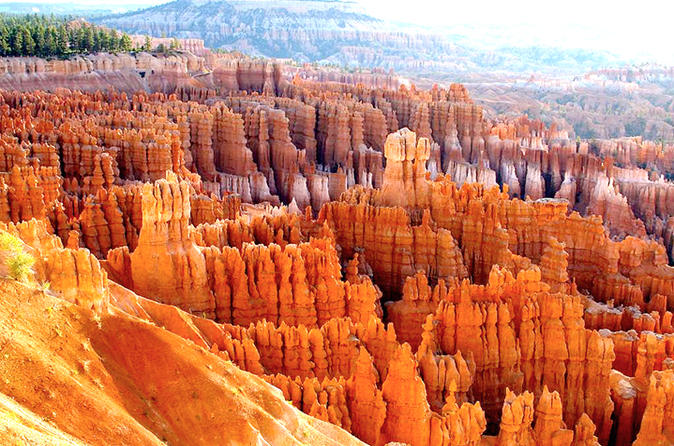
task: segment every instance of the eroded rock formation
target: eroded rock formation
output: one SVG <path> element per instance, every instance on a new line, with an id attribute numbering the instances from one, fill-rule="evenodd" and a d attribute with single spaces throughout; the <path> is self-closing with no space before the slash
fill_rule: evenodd
<path id="1" fill-rule="evenodd" d="M 26 346 L 43 345 L 61 359 L 86 338 L 92 345 L 70 369 L 108 396 L 94 401 L 75 386 L 46 381 L 38 393 L 10 369 L 0 391 L 37 415 L 52 417 L 58 428 L 84 442 L 115 442 L 112 429 L 94 429 L 104 413 L 125 430 L 120 438 L 131 444 L 152 444 L 163 438 L 178 444 L 193 434 L 211 443 L 267 441 L 312 444 L 404 443 L 414 445 L 637 445 L 671 443 L 670 400 L 674 379 L 674 269 L 669 264 L 674 236 L 669 182 L 662 176 L 672 167 L 670 151 L 641 140 L 587 143 L 570 141 L 565 130 L 526 118 L 488 120 L 460 84 L 425 91 L 356 76 L 342 76 L 228 55 L 178 53 L 174 59 L 148 55 L 87 57 L 69 61 L 5 60 L 1 84 L 24 90 L 39 90 L 44 82 L 73 87 L 74 81 L 102 76 L 76 91 L 0 92 L 0 230 L 20 238 L 19 247 L 36 260 L 22 284 L 2 277 L 6 327 L 11 325 L 10 306 L 26 305 L 18 318 L 27 333 L 3 365 L 21 358 L 38 359 Z M 138 76 L 149 73 L 140 86 L 128 81 L 123 91 L 99 92 L 108 77 Z M 72 422 L 55 400 L 79 407 Z M 0 260 L 10 259 L 14 245 L 0 246 Z M 653 168 L 650 173 L 637 166 L 645 161 Z M 40 319 L 40 330 L 28 329 Z"/>

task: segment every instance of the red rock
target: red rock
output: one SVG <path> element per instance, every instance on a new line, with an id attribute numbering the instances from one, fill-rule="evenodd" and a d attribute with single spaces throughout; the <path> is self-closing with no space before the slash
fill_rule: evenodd
<path id="1" fill-rule="evenodd" d="M 656 444 L 666 444 L 672 441 L 668 432 L 668 426 L 671 421 L 669 414 L 674 382 L 674 373 L 670 370 L 660 372 L 656 372 L 651 375 L 647 396 L 647 402 L 640 429 L 636 440 L 633 444 L 636 446 Z"/>
<path id="2" fill-rule="evenodd" d="M 390 89 L 389 75 L 358 73 L 351 75 L 215 54 L 160 57 L 141 54 L 134 56 L 93 56 L 70 61 L 2 60 L 3 85 L 15 86 L 0 93 L 0 227 L 20 237 L 36 260 L 30 280 L 51 283 L 51 294 L 95 310 L 103 323 L 132 324 L 133 330 L 102 328 L 105 344 L 145 352 L 138 333 L 164 341 L 171 359 L 188 339 L 207 357 L 228 361 L 280 388 L 284 398 L 305 413 L 340 427 L 373 444 L 547 444 L 594 445 L 615 440 L 616 444 L 668 442 L 667 402 L 660 404 L 674 356 L 673 318 L 674 270 L 669 265 L 674 231 L 669 183 L 657 176 L 673 166 L 674 150 L 638 139 L 574 144 L 565 128 L 526 118 L 488 120 L 460 84 L 424 91 L 413 86 Z M 17 92 L 49 83 L 91 89 L 122 83 L 133 90 L 137 70 L 147 72 L 147 93 Z M 154 382 L 165 384 L 162 369 L 119 368 L 149 392 Z M 174 406 L 193 410 L 189 399 L 161 406 L 161 415 L 175 420 Z M 110 358 L 130 364 L 128 352 L 115 350 Z M 176 442 L 184 441 L 185 423 L 176 422 Z M 498 438 L 484 434 L 488 422 L 490 431 L 500 426 Z M 54 339 L 48 357 L 57 353 L 60 339 Z M 196 419 L 189 433 L 206 428 Z M 124 313 L 145 321 L 139 328 Z M 273 404 L 286 407 L 277 391 Z M 189 385 L 174 376 L 174 386 Z M 647 162 L 651 173 L 635 166 Z M 274 414 L 298 417 L 295 411 Z"/>
<path id="3" fill-rule="evenodd" d="M 408 345 L 404 344 L 391 362 L 389 372 L 382 386 L 383 397 L 387 411 L 382 430 L 382 441 L 398 441 L 413 445 L 428 445 L 431 438 L 431 412 L 426 399 L 426 393 L 424 383 L 416 373 L 416 361 Z"/>
<path id="4" fill-rule="evenodd" d="M 206 312 L 212 314 L 213 296 L 208 286 L 206 274 L 206 266 L 204 258 L 192 240 L 188 230 L 188 225 L 190 214 L 189 191 L 187 183 L 178 181 L 174 176 L 169 176 L 167 180 L 160 180 L 152 184 L 145 184 L 142 191 L 143 205 L 143 223 L 139 236 L 138 245 L 131 255 L 131 270 L 134 287 L 141 295 L 155 298 L 162 302 L 174 304 L 191 311 Z"/>
<path id="5" fill-rule="evenodd" d="M 89 308 L 97 312 L 107 311 L 109 299 L 107 285 L 107 276 L 96 258 L 85 249 L 80 248 L 74 250 L 67 248 L 65 249 L 57 249 L 49 251 L 45 264 L 46 276 L 52 289 L 64 299 L 72 302 L 83 307 Z"/>
<path id="6" fill-rule="evenodd" d="M 352 418 L 351 432 L 358 437 L 369 444 L 379 444 L 381 429 L 386 417 L 387 408 L 382 395 L 382 391 L 378 388 L 379 376 L 366 349 L 361 348 L 354 370 L 353 374 L 346 383 L 347 401 Z"/>
<path id="7" fill-rule="evenodd" d="M 497 444 L 502 445 L 529 445 L 544 444 L 543 442 L 537 443 L 535 439 L 534 431 L 531 426 L 534 418 L 534 397 L 532 393 L 526 392 L 521 395 L 516 395 L 508 389 L 506 389 L 506 395 L 503 406 L 500 427 Z"/>
<path id="8" fill-rule="evenodd" d="M 562 404 L 557 392 L 550 393 L 546 387 L 544 387 L 536 409 L 536 423 L 534 431 L 535 432 L 537 444 L 545 445 L 549 444 L 570 445 L 573 440 L 573 431 L 567 429 L 562 419 Z"/>
<path id="9" fill-rule="evenodd" d="M 382 198 L 382 203 L 391 206 L 418 206 L 423 207 L 427 205 L 428 192 L 425 177 L 426 170 L 425 163 L 430 158 L 430 145 L 428 139 L 420 138 L 417 142 L 416 135 L 412 132 L 404 130 L 388 136 L 385 147 L 385 154 L 387 161 L 387 165 L 381 190 Z"/>

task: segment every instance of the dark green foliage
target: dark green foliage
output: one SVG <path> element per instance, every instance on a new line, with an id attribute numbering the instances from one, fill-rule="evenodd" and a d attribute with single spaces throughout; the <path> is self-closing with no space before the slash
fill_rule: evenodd
<path id="1" fill-rule="evenodd" d="M 120 39 L 120 50 L 123 52 L 128 52 L 132 50 L 132 41 L 131 39 L 127 34 L 123 34 L 121 38 Z"/>
<path id="2" fill-rule="evenodd" d="M 146 35 L 145 37 L 145 41 L 141 49 L 143 51 L 149 52 L 150 51 L 152 46 L 151 43 L 151 39 L 150 37 Z"/>
<path id="3" fill-rule="evenodd" d="M 51 57 L 66 57 L 72 55 L 99 52 L 128 52 L 134 49 L 130 37 L 124 33 L 120 35 L 117 31 L 64 17 L 37 15 L 20 15 L 0 14 L 0 56 L 28 56 Z"/>

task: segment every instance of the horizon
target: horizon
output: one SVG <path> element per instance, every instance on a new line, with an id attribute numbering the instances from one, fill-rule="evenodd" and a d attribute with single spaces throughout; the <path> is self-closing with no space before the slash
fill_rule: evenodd
<path id="1" fill-rule="evenodd" d="M 674 4 L 662 5 L 658 0 L 643 0 L 637 9 L 623 1 L 619 2 L 568 0 L 563 7 L 554 8 L 544 7 L 532 0 L 516 0 L 506 3 L 488 0 L 480 3 L 467 3 L 455 5 L 437 4 L 430 0 L 419 0 L 414 2 L 415 8 L 410 8 L 407 0 L 351 0 L 343 3 L 351 3 L 368 15 L 393 23 L 426 28 L 433 33 L 462 34 L 474 45 L 497 50 L 500 46 L 525 47 L 538 47 L 591 50 L 608 52 L 635 64 L 650 62 L 665 65 L 674 65 L 674 52 L 670 45 L 668 18 L 674 15 Z M 115 2 L 113 7 L 102 5 L 97 1 L 85 0 L 69 3 L 59 0 L 48 0 L 40 2 L 28 0 L 0 1 L 0 5 L 11 3 L 58 5 L 72 4 L 77 8 L 87 8 L 112 11 L 116 13 L 127 12 L 168 3 L 161 0 L 126 0 Z M 254 3 L 266 0 L 242 0 Z"/>

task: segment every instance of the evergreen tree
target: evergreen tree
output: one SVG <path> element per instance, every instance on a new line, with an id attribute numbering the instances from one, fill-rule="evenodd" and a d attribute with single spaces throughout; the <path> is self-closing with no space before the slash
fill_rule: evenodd
<path id="1" fill-rule="evenodd" d="M 111 47 L 109 43 L 109 40 L 108 33 L 102 28 L 97 31 L 98 39 L 98 50 L 96 51 L 110 51 Z"/>
<path id="2" fill-rule="evenodd" d="M 55 33 L 53 27 L 50 26 L 45 30 L 43 43 L 43 47 L 41 51 L 41 54 L 43 57 L 56 54 Z"/>
<path id="3" fill-rule="evenodd" d="M 3 25 L 0 29 L 0 54 L 3 56 L 8 56 L 11 54 L 9 30 Z"/>
<path id="4" fill-rule="evenodd" d="M 81 44 L 83 51 L 90 52 L 94 51 L 95 44 L 94 37 L 93 29 L 89 26 L 83 26 L 82 29 L 82 44 Z"/>
<path id="5" fill-rule="evenodd" d="M 144 44 L 141 48 L 142 52 L 143 51 L 149 52 L 151 50 L 152 46 L 152 42 L 150 36 L 147 36 L 146 34 Z"/>
<path id="6" fill-rule="evenodd" d="M 13 31 L 11 47 L 13 57 L 14 56 L 22 56 L 24 48 L 23 45 L 23 41 L 22 34 L 20 28 L 15 28 Z"/>
<path id="7" fill-rule="evenodd" d="M 93 31 L 92 29 L 92 44 L 91 51 L 94 52 L 99 52 L 101 49 L 102 43 L 100 39 L 100 35 L 98 31 Z"/>
<path id="8" fill-rule="evenodd" d="M 27 28 L 22 28 L 21 32 L 22 36 L 23 46 L 24 55 L 31 56 L 35 55 L 36 44 L 30 32 Z"/>
<path id="9" fill-rule="evenodd" d="M 68 36 L 69 43 L 69 47 L 72 52 L 79 52 L 80 47 L 80 43 L 79 36 L 80 29 L 75 29 L 77 30 L 70 30 L 67 32 Z"/>
<path id="10" fill-rule="evenodd" d="M 69 22 L 73 18 L 37 15 L 9 15 L 0 13 L 0 56 L 19 56 L 62 57 L 71 54 L 78 54 L 103 51 L 133 51 L 133 45 L 130 37 L 113 30 L 85 23 L 70 26 Z M 147 37 L 146 46 L 148 51 L 151 47 L 151 41 Z"/>
<path id="11" fill-rule="evenodd" d="M 36 55 L 43 56 L 47 55 L 43 52 L 46 51 L 45 44 L 45 28 L 41 24 L 36 25 L 38 26 L 33 26 L 31 32 L 32 37 L 35 45 L 34 54 Z"/>
<path id="12" fill-rule="evenodd" d="M 68 51 L 69 42 L 69 38 L 67 30 L 65 24 L 61 24 L 58 28 L 58 33 L 56 46 L 57 48 L 57 53 L 55 54 L 61 55 L 65 55 Z"/>
<path id="13" fill-rule="evenodd" d="M 131 39 L 129 35 L 125 33 L 121 36 L 119 47 L 120 45 L 120 50 L 124 52 L 128 52 L 132 51 L 133 44 Z"/>
<path id="14" fill-rule="evenodd" d="M 109 32 L 108 39 L 108 46 L 107 50 L 113 52 L 118 52 L 120 49 L 120 40 L 117 32 L 114 29 Z"/>

